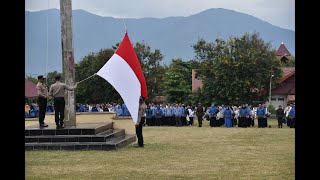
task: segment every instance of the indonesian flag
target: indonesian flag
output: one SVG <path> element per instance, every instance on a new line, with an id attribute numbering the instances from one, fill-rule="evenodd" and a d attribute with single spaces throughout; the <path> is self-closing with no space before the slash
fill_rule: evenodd
<path id="1" fill-rule="evenodd" d="M 96 73 L 110 83 L 116 90 L 120 95 L 124 101 L 130 113 L 134 123 L 136 124 L 138 119 L 139 101 L 140 96 L 143 96 L 146 100 L 148 97 L 147 88 L 145 78 L 143 72 L 136 54 L 128 36 L 127 31 L 120 45 L 113 56 L 109 60 L 109 61 Z"/>

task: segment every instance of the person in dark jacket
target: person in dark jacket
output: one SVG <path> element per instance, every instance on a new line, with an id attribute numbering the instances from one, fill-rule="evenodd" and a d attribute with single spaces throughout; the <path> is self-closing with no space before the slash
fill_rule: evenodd
<path id="1" fill-rule="evenodd" d="M 202 127 L 202 122 L 204 114 L 203 107 L 200 102 L 199 104 L 198 102 L 198 105 L 196 111 L 196 115 L 198 119 L 199 126 L 197 127 Z"/>
<path id="2" fill-rule="evenodd" d="M 281 105 L 279 105 L 279 107 L 276 112 L 276 115 L 278 119 L 278 128 L 282 128 L 282 125 L 284 117 L 284 108 L 283 110 Z"/>

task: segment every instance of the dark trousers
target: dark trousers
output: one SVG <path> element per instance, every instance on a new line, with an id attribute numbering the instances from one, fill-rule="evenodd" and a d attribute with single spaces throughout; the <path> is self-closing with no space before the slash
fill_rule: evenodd
<path id="1" fill-rule="evenodd" d="M 283 118 L 282 117 L 278 117 L 278 128 L 282 128 Z"/>
<path id="2" fill-rule="evenodd" d="M 144 146 L 143 137 L 142 130 L 145 119 L 145 117 L 141 117 L 141 120 L 138 126 L 136 126 L 136 133 L 138 140 L 138 145 L 142 147 Z"/>
<path id="3" fill-rule="evenodd" d="M 252 126 L 253 128 L 254 126 L 254 118 L 250 117 L 248 119 L 248 127 Z"/>
<path id="4" fill-rule="evenodd" d="M 289 118 L 290 120 L 290 128 L 295 128 L 295 118 Z"/>
<path id="5" fill-rule="evenodd" d="M 210 126 L 212 127 L 216 127 L 217 126 L 216 117 L 210 117 Z"/>
<path id="6" fill-rule="evenodd" d="M 263 126 L 263 118 L 262 117 L 258 117 L 258 128 L 264 127 Z"/>
<path id="7" fill-rule="evenodd" d="M 58 98 L 54 98 L 54 102 L 55 116 L 55 122 L 57 126 L 62 126 L 64 122 L 63 123 L 64 118 L 65 102 L 65 101 L 64 97 L 56 97 Z"/>
<path id="8" fill-rule="evenodd" d="M 162 124 L 162 118 L 160 117 L 156 117 L 155 120 L 155 125 L 157 126 L 161 126 Z"/>
<path id="9" fill-rule="evenodd" d="M 288 116 L 287 118 L 287 126 L 290 127 L 291 121 L 291 120 Z"/>
<path id="10" fill-rule="evenodd" d="M 268 127 L 268 125 L 267 118 L 263 118 L 263 127 Z"/>
<path id="11" fill-rule="evenodd" d="M 193 117 L 189 117 L 190 121 L 189 123 L 192 127 L 193 123 L 193 119 L 195 119 Z"/>
<path id="12" fill-rule="evenodd" d="M 247 128 L 248 126 L 248 118 L 244 117 L 240 117 L 241 122 L 241 126 L 239 127 Z M 240 121 L 239 124 L 240 126 Z"/>
<path id="13" fill-rule="evenodd" d="M 151 126 L 151 117 L 147 117 L 149 118 L 146 118 L 146 123 L 144 123 L 148 126 Z"/>
<path id="14" fill-rule="evenodd" d="M 44 124 L 45 115 L 46 113 L 47 103 L 47 99 L 46 99 L 42 97 L 38 97 L 39 113 L 39 123 L 40 125 Z"/>
<path id="15" fill-rule="evenodd" d="M 199 127 L 202 127 L 202 119 L 203 121 L 202 116 L 198 116 L 198 121 Z"/>
<path id="16" fill-rule="evenodd" d="M 180 116 L 176 116 L 175 118 L 176 122 L 176 126 L 182 126 L 181 117 Z"/>

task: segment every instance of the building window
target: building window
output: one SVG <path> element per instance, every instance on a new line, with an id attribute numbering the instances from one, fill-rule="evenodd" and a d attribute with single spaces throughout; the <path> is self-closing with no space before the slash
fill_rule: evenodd
<path id="1" fill-rule="evenodd" d="M 278 101 L 284 101 L 284 98 L 278 98 Z"/>
<path id="2" fill-rule="evenodd" d="M 271 98 L 271 100 L 275 101 L 277 99 L 275 98 Z"/>

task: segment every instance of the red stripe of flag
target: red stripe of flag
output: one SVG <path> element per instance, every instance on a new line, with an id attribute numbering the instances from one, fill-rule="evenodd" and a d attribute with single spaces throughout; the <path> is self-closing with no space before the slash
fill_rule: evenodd
<path id="1" fill-rule="evenodd" d="M 126 32 L 124 37 L 120 45 L 115 53 L 117 54 L 125 60 L 129 65 L 136 75 L 140 83 L 141 87 L 141 96 L 142 96 L 146 99 L 148 99 L 148 94 L 147 87 L 143 71 L 142 70 L 140 63 L 132 45 L 127 32 Z"/>

